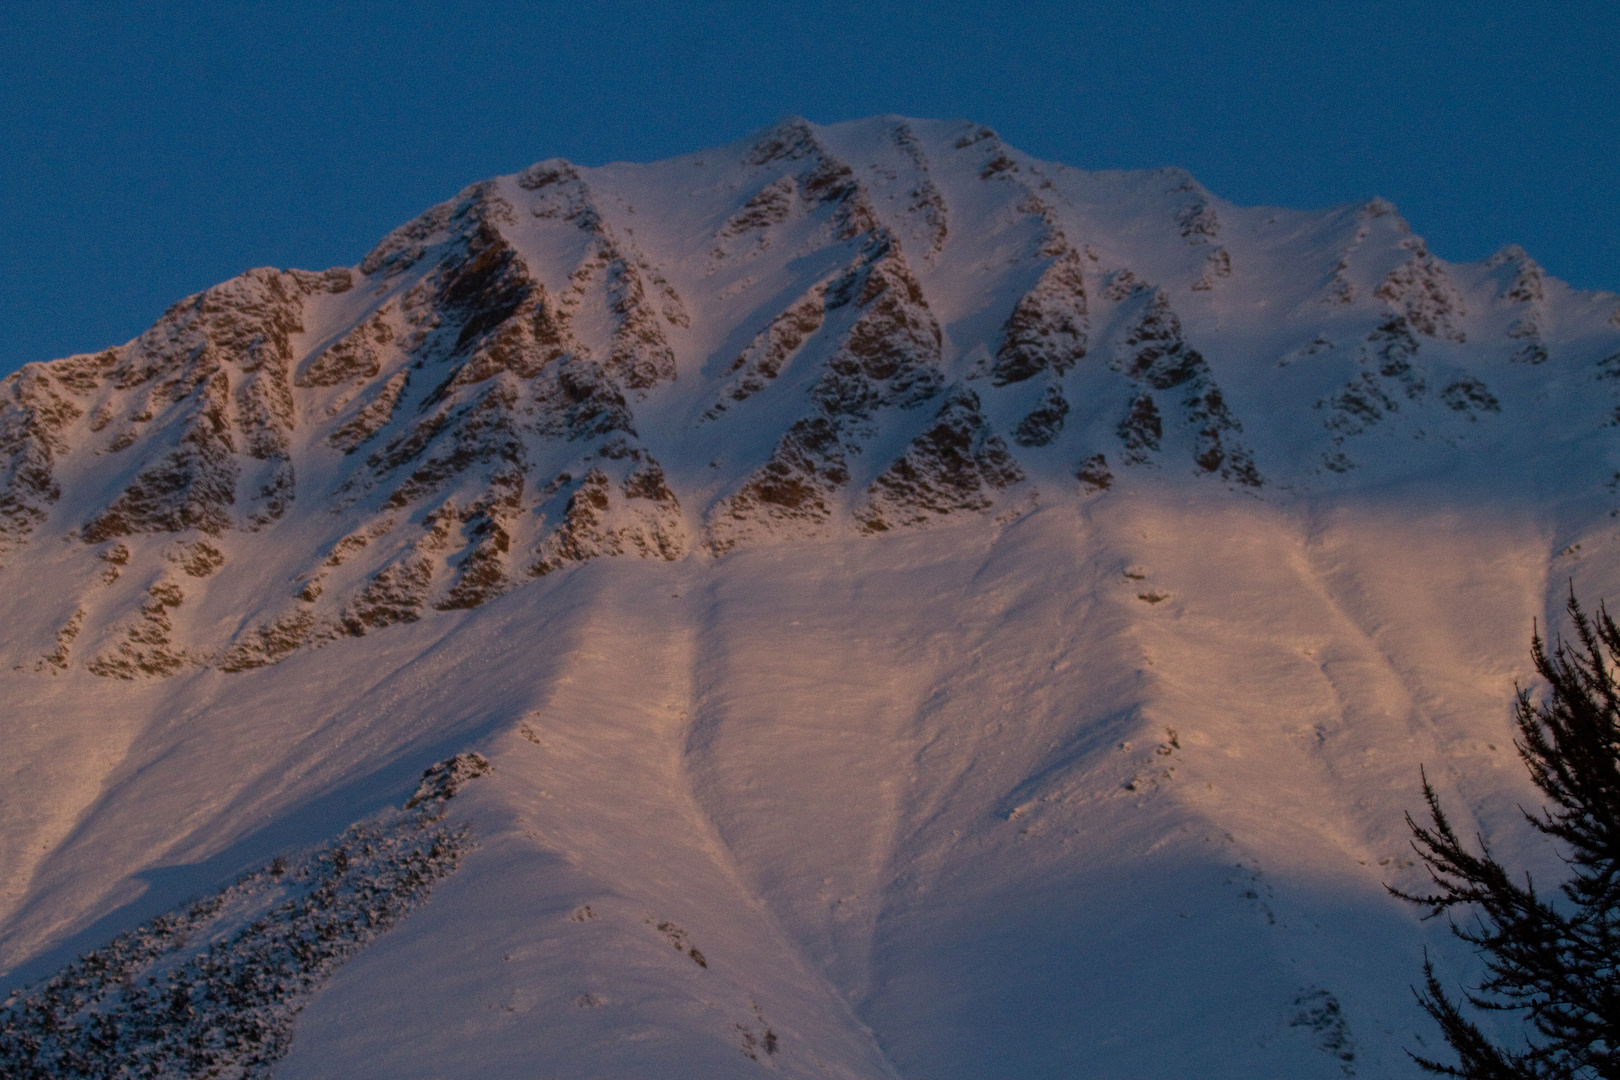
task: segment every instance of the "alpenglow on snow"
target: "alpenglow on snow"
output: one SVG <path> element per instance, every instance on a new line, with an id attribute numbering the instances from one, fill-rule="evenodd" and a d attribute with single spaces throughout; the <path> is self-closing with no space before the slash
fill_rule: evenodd
<path id="1" fill-rule="evenodd" d="M 27 367 L 0 382 L 0 588 L 10 783 L 0 790 L 0 967 L 15 988 L 0 1015 L 0 1061 L 43 1075 L 105 1075 L 127 1056 L 166 1076 L 802 1075 L 847 1077 L 1417 1075 L 1403 1050 L 1437 1038 L 1409 997 L 1424 945 L 1459 980 L 1473 961 L 1382 890 L 1416 882 L 1402 814 L 1418 806 L 1418 764 L 1483 835 L 1540 863 L 1508 811 L 1526 796 L 1508 721 L 1532 620 L 1558 611 L 1565 591 L 1618 596 L 1620 296 L 1569 289 L 1513 245 L 1479 264 L 1447 264 L 1381 199 L 1320 211 L 1234 207 L 1178 169 L 1096 173 L 1030 159 L 978 124 L 883 117 L 828 127 L 792 118 L 733 145 L 662 162 L 585 168 L 554 159 L 472 186 L 392 232 L 354 268 L 251 271 L 178 303 L 129 344 Z M 406 812 L 424 772 L 466 784 Z"/>

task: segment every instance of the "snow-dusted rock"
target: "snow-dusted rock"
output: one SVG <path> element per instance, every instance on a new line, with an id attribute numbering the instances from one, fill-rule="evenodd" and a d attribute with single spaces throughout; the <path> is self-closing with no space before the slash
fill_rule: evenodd
<path id="1" fill-rule="evenodd" d="M 982 125 L 886 117 L 825 128 L 792 118 L 730 146 L 664 162 L 585 168 L 554 159 L 470 187 L 391 233 L 352 269 L 249 272 L 179 303 L 132 343 L 23 369 L 0 382 L 0 594 L 8 781 L 0 790 L 0 966 L 36 983 L 8 1000 L 4 1052 L 43 1068 L 107 1047 L 172 1077 L 268 1069 L 307 1004 L 280 1076 L 734 1075 L 1403 1075 L 1413 1034 L 1405 954 L 1467 964 L 1380 891 L 1410 871 L 1401 841 L 1420 759 L 1469 808 L 1522 798 L 1504 724 L 1529 625 L 1571 581 L 1592 597 L 1620 583 L 1613 514 L 1620 511 L 1620 299 L 1569 288 L 1512 245 L 1480 264 L 1447 264 L 1381 199 L 1313 212 L 1233 206 L 1180 170 L 1092 173 L 1030 159 Z M 384 945 L 359 951 L 461 856 L 442 826 L 397 818 L 328 840 L 410 794 L 424 765 L 470 747 L 427 779 L 429 797 L 493 765 L 466 797 L 491 841 Z M 353 913 L 275 995 L 217 1011 L 219 988 L 290 956 L 281 916 L 320 892 Z M 374 896 L 331 862 L 337 849 L 377 870 Z M 1514 844 L 1511 821 L 1478 811 L 1481 833 Z"/>

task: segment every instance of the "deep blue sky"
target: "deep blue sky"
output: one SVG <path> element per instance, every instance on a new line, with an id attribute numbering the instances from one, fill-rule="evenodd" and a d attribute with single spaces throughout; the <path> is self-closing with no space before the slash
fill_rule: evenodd
<path id="1" fill-rule="evenodd" d="M 974 118 L 1038 157 L 1090 168 L 1181 165 L 1233 201 L 1313 207 L 1382 195 L 1393 200 L 1441 257 L 1470 261 L 1517 241 L 1555 274 L 1579 286 L 1620 289 L 1620 4 L 1612 2 L 1243 3 L 928 3 L 852 2 L 453 4 L 37 2 L 7 0 L 0 17 L 0 374 L 27 362 L 122 342 L 142 330 L 171 302 L 254 265 L 318 267 L 356 262 L 384 232 L 469 182 L 557 154 L 583 164 L 660 158 L 729 141 L 791 113 L 824 123 L 879 113 Z"/>

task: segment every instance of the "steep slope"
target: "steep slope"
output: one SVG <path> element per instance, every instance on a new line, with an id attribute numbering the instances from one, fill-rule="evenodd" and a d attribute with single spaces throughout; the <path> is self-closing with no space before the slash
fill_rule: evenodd
<path id="1" fill-rule="evenodd" d="M 756 1069 L 845 1076 L 1401 1074 L 1420 1030 L 1406 990 L 1422 942 L 1462 973 L 1469 961 L 1380 892 L 1411 870 L 1401 833 L 1421 760 L 1506 848 L 1546 861 L 1498 809 L 1525 797 L 1506 720 L 1531 621 L 1555 610 L 1570 578 L 1589 597 L 1613 584 L 1620 297 L 1571 291 L 1511 246 L 1480 266 L 1445 265 L 1383 201 L 1313 213 L 1230 206 L 1178 170 L 1093 174 L 1030 160 L 978 125 L 882 118 L 826 128 L 791 119 L 734 146 L 658 164 L 581 168 L 556 160 L 474 186 L 391 234 L 354 269 L 251 272 L 181 303 L 129 345 L 27 368 L 0 384 L 0 549 L 10 781 L 2 794 L 0 964 L 26 981 L 277 856 L 319 847 L 405 798 L 431 763 L 476 749 L 493 769 L 454 804 L 477 844 L 422 909 L 349 961 L 303 1011 L 277 1075 L 388 1074 L 717 1075 Z"/>
<path id="2" fill-rule="evenodd" d="M 80 554 L 48 626 L 18 639 L 10 663 L 56 670 L 76 661 L 121 679 L 273 664 L 296 650 L 488 600 L 530 579 L 603 554 L 671 559 L 779 540 L 916 527 L 1072 489 L 1077 474 L 1182 477 L 1261 492 L 1328 493 L 1418 474 L 1487 452 L 1496 467 L 1544 466 L 1524 432 L 1548 426 L 1599 438 L 1614 409 L 1602 388 L 1620 350 L 1615 297 L 1571 293 L 1513 247 L 1478 267 L 1446 267 L 1384 202 L 1316 214 L 1227 207 L 1180 171 L 1092 175 L 1030 161 L 974 126 L 883 120 L 823 129 L 793 120 L 716 154 L 653 165 L 580 169 L 556 160 L 472 187 L 391 234 L 352 271 L 254 271 L 177 305 L 144 336 L 118 349 L 27 368 L 7 381 L 0 425 L 9 462 L 0 503 L 6 553 L 66 535 Z M 1590 454 L 1566 454 L 1583 491 L 1612 478 Z M 301 498 L 321 511 L 288 514 Z"/>

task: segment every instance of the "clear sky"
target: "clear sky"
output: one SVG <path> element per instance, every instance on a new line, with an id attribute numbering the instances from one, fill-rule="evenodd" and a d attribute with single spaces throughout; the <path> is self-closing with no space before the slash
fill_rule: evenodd
<path id="1" fill-rule="evenodd" d="M 356 262 L 383 233 L 470 182 L 555 155 L 584 164 L 665 157 L 730 141 L 788 114 L 826 123 L 880 113 L 969 118 L 995 127 L 1011 144 L 1040 157 L 1089 168 L 1186 166 L 1215 192 L 1240 203 L 1316 207 L 1381 195 L 1392 200 L 1442 258 L 1473 261 L 1512 241 L 1573 285 L 1620 290 L 1620 2 L 1513 2 L 1194 3 L 1145 0 L 995 3 L 789 2 L 356 3 L 4 2 L 0 14 L 0 368 L 123 342 L 143 330 L 172 302 L 255 265 L 318 267 Z"/>

